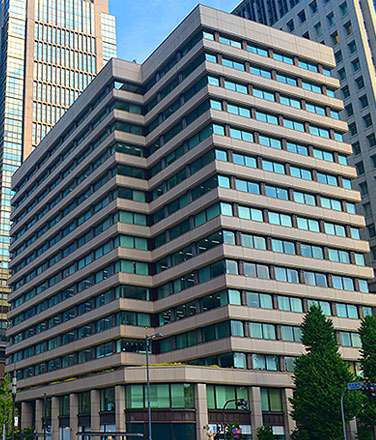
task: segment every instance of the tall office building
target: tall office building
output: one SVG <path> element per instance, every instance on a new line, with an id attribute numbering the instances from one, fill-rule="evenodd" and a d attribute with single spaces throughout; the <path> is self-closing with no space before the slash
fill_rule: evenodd
<path id="1" fill-rule="evenodd" d="M 331 48 L 225 13 L 199 5 L 142 65 L 112 59 L 13 176 L 14 196 L 11 293 L 8 371 L 17 374 L 22 427 L 34 426 L 39 433 L 45 407 L 54 440 L 79 431 L 146 432 L 147 413 L 145 399 L 145 326 L 149 336 L 160 332 L 164 335 L 153 343 L 151 358 L 151 394 L 154 440 L 206 439 L 204 427 L 229 422 L 240 423 L 248 440 L 263 423 L 271 424 L 277 439 L 288 439 L 293 426 L 289 413 L 294 358 L 302 352 L 299 324 L 311 303 L 319 303 L 326 314 L 332 317 L 343 356 L 355 370 L 359 352 L 358 320 L 376 307 L 375 295 L 369 295 L 367 281 L 373 277 L 373 269 L 364 265 L 364 255 L 370 250 L 367 242 L 360 240 L 359 230 L 365 219 L 354 212 L 361 195 L 350 186 L 357 172 L 346 163 L 352 146 L 342 141 L 348 126 L 338 116 L 344 105 L 333 95 L 340 82 L 330 75 L 335 63 Z M 237 410 L 233 401 L 224 414 L 222 409 L 227 400 L 243 398 L 249 402 L 249 411 Z"/>
<path id="2" fill-rule="evenodd" d="M 8 292 L 7 284 L 9 257 L 10 201 L 12 196 L 11 189 L 11 176 L 22 162 L 38 144 L 108 60 L 116 55 L 115 18 L 108 14 L 108 0 L 0 0 L 0 60 L 0 177 L 0 301 L 5 300 Z M 6 318 L 0 309 L 0 329 Z"/>
<path id="3" fill-rule="evenodd" d="M 374 62 L 376 55 L 376 24 L 375 5 L 372 0 L 355 1 L 351 0 L 340 1 L 328 0 L 291 0 L 287 1 L 267 0 L 245 0 L 235 9 L 234 14 L 296 34 L 333 47 L 337 66 L 334 70 L 334 75 L 340 79 L 341 89 L 336 95 L 344 100 L 345 108 L 341 113 L 341 118 L 349 123 L 349 133 L 345 135 L 345 140 L 353 145 L 353 155 L 349 162 L 356 167 L 358 176 L 354 186 L 362 193 L 362 202 L 358 207 L 358 212 L 366 217 L 367 228 L 363 232 L 363 238 L 370 241 L 371 251 L 368 260 L 376 269 L 376 197 L 375 184 L 376 150 L 376 78 Z M 376 291 L 376 281 L 370 284 L 371 291 Z"/>

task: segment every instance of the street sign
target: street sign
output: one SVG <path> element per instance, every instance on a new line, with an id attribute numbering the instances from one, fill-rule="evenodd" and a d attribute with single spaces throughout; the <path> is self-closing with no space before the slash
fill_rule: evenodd
<path id="1" fill-rule="evenodd" d="M 357 390 L 362 389 L 363 385 L 363 383 L 361 382 L 356 382 L 352 383 L 348 383 L 347 387 L 348 387 L 349 390 Z"/>

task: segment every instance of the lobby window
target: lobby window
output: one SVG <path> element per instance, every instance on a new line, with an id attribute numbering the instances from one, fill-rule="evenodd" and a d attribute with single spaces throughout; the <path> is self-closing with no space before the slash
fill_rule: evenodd
<path id="1" fill-rule="evenodd" d="M 175 384 L 152 384 L 150 388 L 151 408 L 167 409 L 171 408 L 176 409 L 193 409 L 195 396 L 194 391 L 194 386 L 191 384 Z M 127 408 L 134 409 L 143 409 L 147 407 L 147 393 L 145 385 L 139 384 L 141 385 L 130 385 L 126 387 L 126 392 Z"/>
<path id="2" fill-rule="evenodd" d="M 298 17 L 300 21 L 300 23 L 302 23 L 306 21 L 306 15 L 304 10 L 302 10 L 302 11 L 298 13 Z"/>
<path id="3" fill-rule="evenodd" d="M 90 391 L 86 392 L 78 393 L 78 414 L 81 415 L 90 414 L 91 412 L 91 400 Z"/>
<path id="4" fill-rule="evenodd" d="M 364 80 L 362 76 L 361 76 L 357 78 L 356 77 L 355 81 L 359 90 L 363 88 L 364 88 Z"/>
<path id="5" fill-rule="evenodd" d="M 262 412 L 282 412 L 282 397 L 281 390 L 276 388 L 261 388 L 261 392 Z"/>
<path id="6" fill-rule="evenodd" d="M 347 44 L 350 54 L 354 53 L 358 50 L 357 49 L 355 41 L 350 42 L 348 45 Z"/>
<path id="7" fill-rule="evenodd" d="M 59 399 L 59 416 L 69 416 L 70 414 L 70 396 L 68 395 L 64 395 L 66 396 L 60 396 Z"/>
<path id="8" fill-rule="evenodd" d="M 344 29 L 347 34 L 348 35 L 352 34 L 353 30 L 353 27 L 351 21 L 350 21 L 345 24 L 344 25 Z"/>
<path id="9" fill-rule="evenodd" d="M 247 387 L 228 386 L 222 385 L 207 385 L 207 404 L 209 410 L 216 410 L 214 409 L 222 410 L 225 403 L 229 400 L 236 400 L 243 399 L 249 401 L 248 391 Z M 226 408 L 234 410 L 236 409 L 235 401 L 230 403 Z"/>
<path id="10" fill-rule="evenodd" d="M 366 95 L 364 95 L 360 97 L 359 100 L 362 108 L 364 108 L 368 106 L 368 99 Z"/>
<path id="11" fill-rule="evenodd" d="M 368 114 L 364 116 L 363 119 L 366 129 L 367 128 L 371 126 L 372 126 L 372 118 L 370 114 Z"/>
<path id="12" fill-rule="evenodd" d="M 115 410 L 115 390 L 112 386 L 111 388 L 101 389 L 100 392 L 100 411 L 105 412 L 110 412 Z"/>
<path id="13" fill-rule="evenodd" d="M 335 23 L 334 13 L 332 11 L 331 13 L 327 15 L 327 17 L 328 25 L 331 26 Z"/>

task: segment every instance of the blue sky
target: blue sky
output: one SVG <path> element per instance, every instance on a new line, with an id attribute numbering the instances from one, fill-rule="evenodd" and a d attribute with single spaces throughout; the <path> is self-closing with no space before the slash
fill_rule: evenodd
<path id="1" fill-rule="evenodd" d="M 196 0 L 109 0 L 110 13 L 116 16 L 117 30 L 118 57 L 131 61 L 135 60 L 139 63 L 143 62 L 171 32 L 189 13 L 199 3 L 218 9 L 231 12 L 242 0 L 201 0 L 200 2 Z"/>

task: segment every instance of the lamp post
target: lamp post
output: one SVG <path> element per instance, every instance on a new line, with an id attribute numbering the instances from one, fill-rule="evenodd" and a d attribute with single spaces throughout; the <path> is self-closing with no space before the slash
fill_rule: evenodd
<path id="1" fill-rule="evenodd" d="M 17 382 L 16 373 L 14 372 L 12 379 L 12 388 L 11 386 L 12 394 L 12 437 L 11 435 L 12 440 L 14 440 L 15 430 L 15 404 L 17 389 Z"/>
<path id="2" fill-rule="evenodd" d="M 148 440 L 152 440 L 151 419 L 151 412 L 150 393 L 150 385 L 149 364 L 149 348 L 150 350 L 152 340 L 154 339 L 163 337 L 163 334 L 159 333 L 146 337 L 146 357 L 147 379 L 147 389 L 148 411 Z"/>

